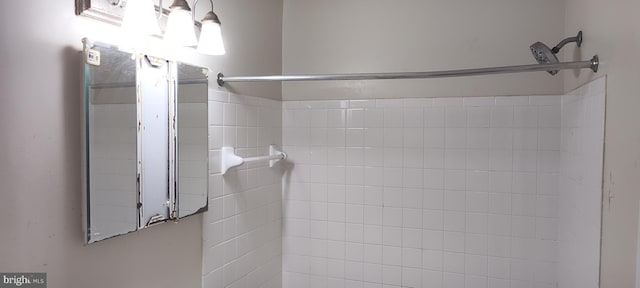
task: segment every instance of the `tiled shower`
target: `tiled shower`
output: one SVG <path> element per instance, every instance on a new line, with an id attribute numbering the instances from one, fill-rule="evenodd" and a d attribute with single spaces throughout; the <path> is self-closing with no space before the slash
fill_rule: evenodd
<path id="1" fill-rule="evenodd" d="M 536 96 L 465 97 L 311 101 L 275 101 L 214 91 L 210 92 L 210 207 L 204 218 L 203 287 L 558 287 L 589 287 L 598 282 L 605 78 L 601 78 L 566 95 Z M 221 146 L 233 146 L 241 156 L 265 155 L 269 144 L 277 144 L 290 157 L 272 170 L 265 163 L 239 166 L 223 176 L 218 169 Z"/>

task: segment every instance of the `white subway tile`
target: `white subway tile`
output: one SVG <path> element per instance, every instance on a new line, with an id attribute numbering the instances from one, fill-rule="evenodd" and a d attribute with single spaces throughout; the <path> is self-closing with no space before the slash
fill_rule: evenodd
<path id="1" fill-rule="evenodd" d="M 375 107 L 375 100 L 349 100 L 349 108 L 371 108 Z"/>
<path id="2" fill-rule="evenodd" d="M 410 106 L 405 108 L 404 107 L 403 116 L 403 127 L 418 128 L 422 128 L 424 125 L 424 109 L 420 106 Z"/>
<path id="3" fill-rule="evenodd" d="M 424 209 L 426 210 L 422 210 L 423 217 L 422 219 L 423 229 L 442 230 L 443 228 L 443 222 L 444 220 L 443 215 L 443 211 L 439 210 L 428 210 Z"/>
<path id="4" fill-rule="evenodd" d="M 444 251 L 457 252 L 463 253 L 465 250 L 465 236 L 464 232 L 445 231 L 444 234 Z"/>
<path id="5" fill-rule="evenodd" d="M 521 237 L 535 237 L 535 218 L 526 216 L 512 216 L 512 224 L 511 228 L 512 232 L 512 236 Z"/>
<path id="6" fill-rule="evenodd" d="M 424 151 L 420 145 L 420 148 L 405 148 L 403 151 L 403 167 L 412 168 L 423 168 L 424 159 L 425 161 Z"/>
<path id="7" fill-rule="evenodd" d="M 487 234 L 478 234 L 466 233 L 465 236 L 465 253 L 475 254 L 482 255 L 487 255 L 488 251 L 488 238 Z"/>
<path id="8" fill-rule="evenodd" d="M 388 207 L 402 207 L 402 188 L 398 187 L 385 187 L 383 190 L 383 206 Z"/>
<path id="9" fill-rule="evenodd" d="M 466 160 L 466 150 L 458 149 L 454 150 L 445 150 L 444 161 L 444 169 L 453 169 L 462 170 L 466 169 L 467 165 Z"/>
<path id="10" fill-rule="evenodd" d="M 443 272 L 439 271 L 427 270 L 423 270 L 422 279 L 423 287 L 429 287 L 440 288 L 444 287 L 443 284 Z"/>
<path id="11" fill-rule="evenodd" d="M 534 128 L 538 126 L 538 107 L 534 106 L 520 106 L 518 107 L 514 107 L 514 127 L 524 127 L 529 128 L 533 127 Z"/>
<path id="12" fill-rule="evenodd" d="M 365 284 L 372 285 L 380 285 L 378 286 L 366 286 L 364 287 L 371 288 L 375 288 L 373 287 L 381 288 L 382 286 L 382 265 L 378 264 L 369 264 L 365 263 L 364 265 L 363 263 L 363 280 L 369 283 L 365 283 Z"/>
<path id="13" fill-rule="evenodd" d="M 466 190 L 466 172 L 463 170 L 445 170 L 444 177 L 444 190 Z"/>
<path id="14" fill-rule="evenodd" d="M 511 236 L 511 215 L 506 215 L 488 214 L 488 228 L 487 232 L 491 235 L 504 236 Z"/>
<path id="15" fill-rule="evenodd" d="M 382 225 L 383 221 L 383 216 L 382 207 L 376 206 L 364 206 L 364 210 L 363 211 L 364 215 L 363 218 L 364 224 L 373 225 Z"/>
<path id="16" fill-rule="evenodd" d="M 383 231 L 382 226 L 366 225 L 364 227 L 364 243 L 381 245 L 383 242 Z"/>
<path id="17" fill-rule="evenodd" d="M 490 126 L 494 128 L 506 128 L 513 127 L 513 123 L 514 113 L 513 107 L 492 107 L 491 112 L 491 120 Z"/>
<path id="18" fill-rule="evenodd" d="M 363 205 L 359 205 L 347 204 L 345 207 L 346 214 L 345 219 L 347 223 L 353 223 L 362 224 L 363 222 L 364 210 L 364 206 Z"/>
<path id="19" fill-rule="evenodd" d="M 481 213 L 467 213 L 466 216 L 465 232 L 469 233 L 486 234 L 488 229 L 487 218 L 487 214 Z"/>
<path id="20" fill-rule="evenodd" d="M 424 190 L 423 199 L 423 208 L 426 209 L 437 209 L 442 210 L 444 206 L 444 192 L 443 190 L 433 189 L 426 189 Z M 427 181 L 427 177 L 425 175 L 425 183 L 429 183 Z"/>
<path id="21" fill-rule="evenodd" d="M 487 106 L 491 106 L 495 105 L 495 97 L 464 97 L 463 100 L 465 106 L 480 107 Z"/>
<path id="22" fill-rule="evenodd" d="M 345 141 L 347 141 L 345 143 L 347 147 L 364 147 L 365 145 L 365 138 L 364 134 L 365 130 L 363 129 L 356 128 L 352 129 L 346 129 Z"/>
<path id="23" fill-rule="evenodd" d="M 453 211 L 459 211 L 464 212 L 466 207 L 466 192 L 461 190 L 458 191 L 454 190 L 446 190 L 444 193 L 444 205 L 443 203 L 444 210 Z"/>
<path id="24" fill-rule="evenodd" d="M 473 171 L 488 171 L 489 167 L 489 150 L 467 150 L 466 169 Z"/>
<path id="25" fill-rule="evenodd" d="M 452 231 L 465 232 L 465 227 L 466 221 L 464 212 L 450 211 L 444 211 L 443 214 L 444 219 L 443 226 L 445 231 Z"/>
<path id="26" fill-rule="evenodd" d="M 404 129 L 399 127 L 389 127 L 388 129 L 386 126 L 383 130 L 384 144 L 385 147 L 403 147 L 403 143 L 404 137 L 403 135 Z"/>
<path id="27" fill-rule="evenodd" d="M 445 127 L 445 122 L 446 124 L 445 117 L 445 108 L 443 107 L 430 107 L 424 109 L 424 127 Z"/>
<path id="28" fill-rule="evenodd" d="M 397 247 L 401 247 L 402 243 L 402 228 L 398 227 L 383 226 L 383 239 L 382 244 Z"/>
<path id="29" fill-rule="evenodd" d="M 513 173 L 512 180 L 512 192 L 518 194 L 535 194 L 537 189 L 537 173 Z"/>
<path id="30" fill-rule="evenodd" d="M 388 265 L 401 266 L 402 264 L 402 250 L 400 247 L 392 246 L 383 246 L 383 264 Z"/>
<path id="31" fill-rule="evenodd" d="M 445 106 L 443 107 L 456 106 L 462 106 L 463 104 L 463 98 L 459 97 L 448 97 L 444 98 L 433 98 L 432 106 L 436 107 L 440 107 Z"/>
<path id="32" fill-rule="evenodd" d="M 538 132 L 536 128 L 518 128 L 513 130 L 513 150 L 538 150 Z"/>
<path id="33" fill-rule="evenodd" d="M 495 98 L 496 106 L 517 106 L 528 105 L 529 103 L 529 97 L 527 96 L 500 96 Z"/>
<path id="34" fill-rule="evenodd" d="M 465 149 L 467 144 L 467 128 L 445 128 L 445 147 L 448 149 Z M 437 146 L 432 148 L 438 148 Z"/>
<path id="35" fill-rule="evenodd" d="M 403 268 L 402 271 L 402 286 L 407 287 L 421 287 L 422 285 L 421 276 L 422 278 L 422 273 L 421 269 L 417 268 Z"/>
<path id="36" fill-rule="evenodd" d="M 387 128 L 394 128 L 403 127 L 404 117 L 402 108 L 388 107 L 387 106 L 384 110 L 384 127 Z"/>
<path id="37" fill-rule="evenodd" d="M 404 103 L 404 100 L 402 99 L 376 99 L 376 107 L 385 107 L 383 108 L 390 107 L 403 107 Z"/>
<path id="38" fill-rule="evenodd" d="M 557 232 L 558 227 L 557 220 L 553 218 L 536 218 L 536 238 L 540 239 L 549 240 L 558 240 L 558 230 Z"/>
<path id="39" fill-rule="evenodd" d="M 490 128 L 490 140 L 489 148 L 496 150 L 509 150 L 513 149 L 513 128 Z"/>
<path id="40" fill-rule="evenodd" d="M 346 123 L 348 128 L 364 128 L 365 114 L 365 110 L 363 109 L 349 109 L 347 110 L 346 119 Z"/>
<path id="41" fill-rule="evenodd" d="M 382 277 L 383 279 L 383 284 L 391 285 L 400 286 L 402 282 L 402 270 L 399 266 L 395 266 L 383 265 Z"/>
<path id="42" fill-rule="evenodd" d="M 530 96 L 529 99 L 531 105 L 546 106 L 552 106 L 556 105 L 557 106 L 561 104 L 561 101 L 562 97 L 557 95 L 542 95 L 538 96 Z"/>
<path id="43" fill-rule="evenodd" d="M 426 249 L 422 251 L 422 255 L 423 263 L 422 265 L 423 269 L 433 270 L 438 271 L 442 271 L 443 269 L 443 251 L 441 250 L 426 250 Z"/>
<path id="44" fill-rule="evenodd" d="M 349 261 L 347 262 L 353 261 L 357 261 L 362 262 L 363 260 L 363 244 L 359 243 L 351 243 L 347 242 L 345 246 L 345 259 Z M 353 279 L 357 279 L 355 278 L 350 278 Z"/>
<path id="45" fill-rule="evenodd" d="M 465 257 L 465 272 L 467 275 L 488 276 L 488 261 L 487 256 L 477 255 L 471 255 L 467 254 Z"/>
<path id="46" fill-rule="evenodd" d="M 444 253 L 443 266 L 443 270 L 446 272 L 464 273 L 465 271 L 465 255 L 462 253 L 454 253 L 446 252 Z"/>
<path id="47" fill-rule="evenodd" d="M 491 256 L 504 257 L 511 257 L 511 237 L 507 236 L 489 235 L 487 238 L 488 242 L 487 249 L 487 254 Z"/>
<path id="48" fill-rule="evenodd" d="M 407 107 L 427 107 L 432 106 L 433 99 L 429 98 L 406 98 L 408 99 L 404 99 L 404 106 Z"/>
<path id="49" fill-rule="evenodd" d="M 365 189 L 364 200 L 364 204 L 367 205 L 382 206 L 383 202 L 383 189 L 380 187 L 370 186 L 366 186 Z"/>
<path id="50" fill-rule="evenodd" d="M 423 134 L 424 130 L 421 126 L 417 128 L 404 128 L 403 133 L 403 143 L 404 147 L 415 148 L 422 148 L 424 145 L 424 136 Z"/>
<path id="51" fill-rule="evenodd" d="M 364 116 L 364 120 L 365 118 L 364 124 L 366 128 L 380 128 L 384 127 L 384 109 L 382 108 L 367 108 L 365 111 Z"/>
<path id="52" fill-rule="evenodd" d="M 543 128 L 555 128 L 560 127 L 561 119 L 561 110 L 559 106 L 540 106 L 538 110 L 539 115 L 538 116 L 538 127 Z"/>
<path id="53" fill-rule="evenodd" d="M 462 107 L 447 107 L 445 111 L 445 127 L 450 128 L 467 127 L 467 113 L 466 108 Z"/>
<path id="54" fill-rule="evenodd" d="M 345 223 L 341 222 L 335 222 L 329 221 L 328 224 L 327 235 L 327 239 L 337 241 L 344 241 L 346 233 L 345 228 Z M 328 251 L 331 252 L 331 250 Z M 342 242 L 337 242 L 340 243 Z"/>
<path id="55" fill-rule="evenodd" d="M 512 194 L 512 215 L 525 216 L 535 216 L 536 212 L 536 199 L 535 195 L 521 194 Z"/>
<path id="56" fill-rule="evenodd" d="M 443 169 L 444 167 L 444 150 L 442 149 L 425 149 L 423 152 L 424 157 L 424 161 L 423 162 L 424 168 L 431 169 Z"/>
<path id="57" fill-rule="evenodd" d="M 422 229 L 403 228 L 402 233 L 402 247 L 406 247 L 419 249 L 422 248 Z"/>
<path id="58" fill-rule="evenodd" d="M 439 251 L 443 249 L 444 241 L 444 232 L 440 230 L 423 230 L 422 233 L 422 248 L 424 249 L 437 250 Z"/>

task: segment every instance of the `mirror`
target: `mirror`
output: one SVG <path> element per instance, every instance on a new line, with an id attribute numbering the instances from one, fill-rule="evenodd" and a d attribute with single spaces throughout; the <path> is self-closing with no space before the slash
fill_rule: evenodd
<path id="1" fill-rule="evenodd" d="M 155 224 L 177 219 L 203 212 L 207 210 L 208 168 L 208 69 L 151 56 L 119 50 L 116 46 L 84 40 L 85 92 L 84 104 L 85 118 L 84 140 L 85 144 L 85 219 L 86 242 L 91 243 L 138 230 Z"/>
<path id="2" fill-rule="evenodd" d="M 137 208 L 137 171 L 136 156 L 137 152 L 136 129 L 137 116 L 136 101 L 136 64 L 130 53 L 123 52 L 113 48 L 102 48 L 99 55 L 93 57 L 102 58 L 99 66 L 85 64 L 85 88 L 86 153 L 87 208 L 87 235 L 89 243 L 137 230 L 138 225 Z"/>
<path id="3" fill-rule="evenodd" d="M 178 166 L 177 170 L 178 180 L 178 212 L 180 218 L 197 213 L 207 205 L 208 173 L 208 82 L 207 74 L 209 69 L 178 63 L 177 96 L 178 109 L 177 113 L 178 141 Z"/>

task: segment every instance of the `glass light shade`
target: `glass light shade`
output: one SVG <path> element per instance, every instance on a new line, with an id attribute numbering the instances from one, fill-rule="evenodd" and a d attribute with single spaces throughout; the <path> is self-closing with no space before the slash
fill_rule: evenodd
<path id="1" fill-rule="evenodd" d="M 194 24 L 191 13 L 188 11 L 180 9 L 175 9 L 170 12 L 167 22 L 167 26 L 164 38 L 169 44 L 177 46 L 194 46 L 198 44 L 194 28 Z"/>
<path id="2" fill-rule="evenodd" d="M 128 0 L 126 6 L 122 23 L 122 27 L 126 33 L 135 36 L 140 36 L 160 34 L 160 30 L 156 16 L 153 0 Z"/>
<path id="3" fill-rule="evenodd" d="M 198 53 L 213 55 L 223 55 L 226 53 L 222 37 L 220 24 L 213 21 L 203 21 L 200 36 L 199 43 L 197 49 Z"/>

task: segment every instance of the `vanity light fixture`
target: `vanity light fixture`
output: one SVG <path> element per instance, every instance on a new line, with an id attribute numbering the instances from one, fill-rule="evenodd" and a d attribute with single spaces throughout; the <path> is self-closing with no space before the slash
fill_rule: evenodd
<path id="1" fill-rule="evenodd" d="M 221 30 L 221 23 L 217 15 L 213 11 L 213 0 L 210 0 L 211 7 L 211 11 L 209 11 L 201 21 L 201 31 L 198 45 L 197 50 L 199 53 L 213 55 L 223 55 L 226 53 L 223 41 Z M 198 0 L 195 0 L 194 5 L 194 10 L 196 6 L 198 1 Z M 195 20 L 195 10 L 193 16 L 193 20 Z"/>
<path id="2" fill-rule="evenodd" d="M 159 0 L 156 6 L 153 0 L 74 0 L 76 4 L 75 15 L 82 15 L 112 24 L 121 26 L 126 37 L 125 42 L 132 41 L 138 41 L 138 38 L 145 36 L 155 36 L 162 37 L 162 30 L 159 24 L 161 17 L 168 16 L 164 30 L 164 42 L 173 47 L 197 47 L 197 53 L 212 55 L 222 55 L 226 53 L 222 37 L 221 22 L 219 18 L 213 10 L 213 0 L 209 0 L 211 7 L 200 22 L 195 21 L 195 9 L 199 0 L 194 0 L 192 9 L 186 0 L 174 0 L 167 10 L 162 7 L 163 0 Z M 200 36 L 198 40 L 194 25 L 200 29 Z"/>
<path id="3" fill-rule="evenodd" d="M 126 33 L 135 37 L 139 36 L 156 35 L 160 34 L 160 30 L 156 16 L 153 0 L 127 0 L 122 23 L 122 28 Z"/>

